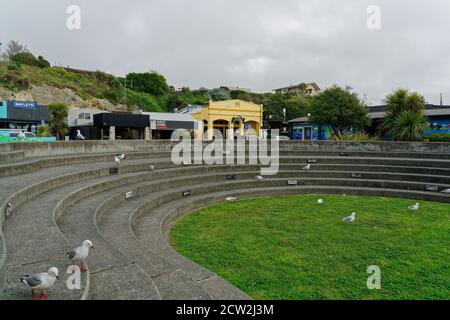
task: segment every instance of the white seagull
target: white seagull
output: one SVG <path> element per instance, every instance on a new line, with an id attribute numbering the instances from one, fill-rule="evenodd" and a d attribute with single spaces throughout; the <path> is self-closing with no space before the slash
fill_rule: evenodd
<path id="1" fill-rule="evenodd" d="M 121 160 L 124 160 L 126 158 L 125 154 L 121 153 L 123 154 L 117 154 L 116 157 Z"/>
<path id="2" fill-rule="evenodd" d="M 259 175 L 258 174 L 255 178 L 256 180 L 261 181 L 265 178 Z"/>
<path id="3" fill-rule="evenodd" d="M 88 270 L 84 268 L 83 263 L 87 258 L 88 257 L 90 248 L 94 249 L 94 246 L 91 241 L 87 240 L 85 240 L 82 244 L 82 246 L 74 249 L 68 252 L 67 251 L 66 257 L 71 260 L 74 265 L 76 260 L 77 261 L 81 262 L 80 263 L 81 272 L 85 272 Z"/>
<path id="4" fill-rule="evenodd" d="M 342 219 L 343 222 L 354 222 L 356 218 L 356 213 L 354 212 L 351 214 L 352 215 Z"/>
<path id="5" fill-rule="evenodd" d="M 310 170 L 311 168 L 311 164 L 309 164 L 305 166 L 302 170 Z"/>
<path id="6" fill-rule="evenodd" d="M 318 199 L 317 203 L 319 204 L 323 204 L 324 203 L 323 199 Z"/>
<path id="7" fill-rule="evenodd" d="M 80 130 L 77 130 L 77 133 L 76 138 L 79 140 L 85 140 L 85 137 L 81 134 Z"/>
<path id="8" fill-rule="evenodd" d="M 237 197 L 236 197 L 230 196 L 232 197 L 228 197 L 227 196 L 226 201 L 236 201 L 237 199 Z"/>
<path id="9" fill-rule="evenodd" d="M 415 211 L 419 210 L 419 208 L 420 204 L 418 203 L 417 203 L 414 205 L 407 208 L 411 211 Z"/>
<path id="10" fill-rule="evenodd" d="M 445 193 L 450 194 L 450 189 L 446 189 L 440 192 Z"/>
<path id="11" fill-rule="evenodd" d="M 59 279 L 59 273 L 57 268 L 53 267 L 48 270 L 48 273 L 40 273 L 30 276 L 28 275 L 20 277 L 20 281 L 25 284 L 31 287 L 32 299 L 35 300 L 34 290 L 41 291 L 40 298 L 48 298 L 48 294 L 44 294 L 43 291 L 48 289 L 54 285 L 56 279 Z"/>
<path id="12" fill-rule="evenodd" d="M 21 130 L 20 130 L 17 136 L 20 141 L 23 141 L 25 138 L 26 137 L 24 132 Z"/>

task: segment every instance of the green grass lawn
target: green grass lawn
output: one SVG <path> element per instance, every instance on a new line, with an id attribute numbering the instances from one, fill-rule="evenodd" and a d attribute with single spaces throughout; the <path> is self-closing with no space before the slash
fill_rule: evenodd
<path id="1" fill-rule="evenodd" d="M 410 212 L 407 207 L 417 202 L 413 200 L 371 197 L 305 195 L 264 198 L 221 204 L 200 210 L 181 219 L 172 230 L 171 243 L 180 253 L 216 273 L 256 299 L 450 299 L 450 205 L 431 202 L 420 201 L 421 207 L 418 212 Z M 367 268 L 374 264 L 381 268 L 381 290 L 369 290 L 366 285 L 368 276 Z M 340 220 L 353 212 L 358 213 L 355 223 L 344 223 Z M 323 205 L 316 204 L 319 198 L 325 199 Z"/>

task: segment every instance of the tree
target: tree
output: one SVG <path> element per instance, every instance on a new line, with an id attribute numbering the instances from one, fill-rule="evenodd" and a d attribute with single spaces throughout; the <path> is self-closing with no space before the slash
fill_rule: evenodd
<path id="1" fill-rule="evenodd" d="M 330 125 L 332 131 L 338 138 L 349 132 L 356 131 L 361 131 L 372 123 L 368 115 L 368 109 L 360 99 L 357 94 L 352 92 L 349 88 L 344 89 L 335 85 L 310 98 L 310 108 L 311 116 L 310 121 L 320 125 Z"/>
<path id="2" fill-rule="evenodd" d="M 9 61 L 10 61 L 13 56 L 19 53 L 28 52 L 28 50 L 26 46 L 21 44 L 17 41 L 11 40 L 7 45 L 5 52 L 2 55 L 3 59 Z"/>
<path id="3" fill-rule="evenodd" d="M 69 129 L 66 121 L 68 114 L 68 108 L 66 104 L 60 103 L 55 103 L 48 106 L 50 114 L 50 127 L 53 133 L 56 135 L 57 139 L 61 139 L 68 133 Z"/>
<path id="4" fill-rule="evenodd" d="M 270 96 L 264 104 L 264 112 L 267 118 L 272 115 L 271 120 L 276 121 L 284 121 L 283 109 L 286 109 L 286 120 L 293 119 L 306 115 L 307 111 L 307 101 L 303 97 L 294 95 L 296 96 L 283 95 L 278 93 Z"/>
<path id="5" fill-rule="evenodd" d="M 398 141 L 415 141 L 420 139 L 424 130 L 426 130 L 427 126 L 426 118 L 424 111 L 426 102 L 423 96 L 417 93 L 411 93 L 406 89 L 399 89 L 387 96 L 386 101 L 388 112 L 382 125 L 382 129 L 389 133 L 392 137 L 394 139 Z"/>
<path id="6" fill-rule="evenodd" d="M 131 73 L 126 76 L 127 82 L 131 85 L 133 90 L 147 93 L 158 96 L 168 93 L 170 89 L 166 81 L 165 77 L 155 72 L 151 72 L 149 73 Z"/>

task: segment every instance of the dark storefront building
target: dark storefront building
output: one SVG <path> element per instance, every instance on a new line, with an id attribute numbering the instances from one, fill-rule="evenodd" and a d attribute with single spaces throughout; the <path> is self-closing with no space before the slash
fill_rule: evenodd
<path id="1" fill-rule="evenodd" d="M 0 129 L 20 129 L 24 131 L 36 133 L 37 126 L 43 124 L 50 122 L 50 114 L 47 106 L 38 105 L 35 101 L 12 101 L 6 101 L 0 102 Z"/>
<path id="2" fill-rule="evenodd" d="M 94 125 L 97 136 L 97 139 L 106 140 L 134 140 L 145 139 L 145 129 L 150 127 L 149 117 L 141 114 L 125 113 L 116 113 L 103 113 L 94 115 Z"/>

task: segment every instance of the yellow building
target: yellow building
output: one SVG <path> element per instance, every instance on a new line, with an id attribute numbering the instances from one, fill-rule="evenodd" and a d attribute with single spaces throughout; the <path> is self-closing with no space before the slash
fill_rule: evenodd
<path id="1" fill-rule="evenodd" d="M 252 134 L 251 133 L 250 129 L 253 129 L 257 136 L 261 136 L 262 132 L 261 128 L 263 123 L 263 106 L 240 100 L 227 100 L 225 101 L 209 102 L 200 112 L 192 114 L 199 123 L 198 130 L 198 136 L 203 137 L 204 131 L 208 130 L 208 139 L 213 139 L 213 129 L 217 129 L 221 131 L 224 137 L 227 129 L 230 129 L 228 138 L 231 139 L 237 134 L 241 136 Z"/>

